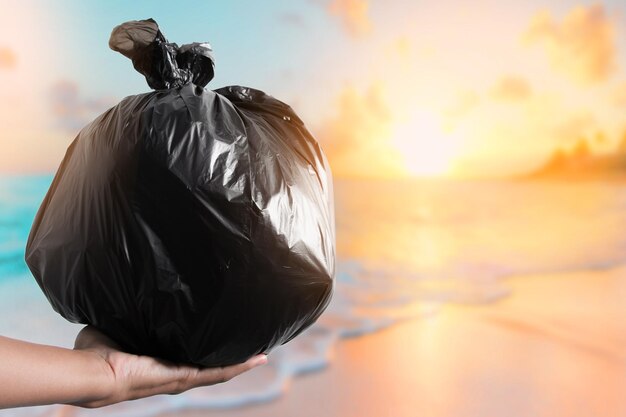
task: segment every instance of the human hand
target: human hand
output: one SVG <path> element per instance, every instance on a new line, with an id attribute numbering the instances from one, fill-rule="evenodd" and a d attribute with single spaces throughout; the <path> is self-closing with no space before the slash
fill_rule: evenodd
<path id="1" fill-rule="evenodd" d="M 123 352 L 117 344 L 92 326 L 87 326 L 81 330 L 76 339 L 74 349 L 92 353 L 95 359 L 101 362 L 102 371 L 106 374 L 107 387 L 103 389 L 102 394 L 99 398 L 82 401 L 73 404 L 81 407 L 94 408 L 113 404 L 123 401 L 136 399 L 161 394 L 178 394 L 193 388 L 225 382 L 244 372 L 267 362 L 266 354 L 257 355 L 240 364 L 225 367 L 209 368 L 204 369 L 186 365 L 179 365 L 159 359 L 147 356 L 139 356 Z"/>

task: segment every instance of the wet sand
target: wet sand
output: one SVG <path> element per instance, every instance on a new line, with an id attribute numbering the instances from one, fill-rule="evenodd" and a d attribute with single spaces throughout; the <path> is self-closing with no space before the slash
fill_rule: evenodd
<path id="1" fill-rule="evenodd" d="M 403 322 L 373 334 L 342 341 L 336 348 L 331 366 L 324 370 L 296 378 L 281 397 L 271 402 L 236 409 L 179 411 L 161 416 L 281 417 L 286 416 L 398 417 L 419 416 L 499 417 L 588 416 L 626 417 L 626 268 L 513 278 L 506 281 L 513 291 L 511 296 L 489 305 L 446 307 L 436 316 Z"/>

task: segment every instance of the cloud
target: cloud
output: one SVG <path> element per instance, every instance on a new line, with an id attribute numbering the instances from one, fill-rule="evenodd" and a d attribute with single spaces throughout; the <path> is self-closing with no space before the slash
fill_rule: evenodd
<path id="1" fill-rule="evenodd" d="M 15 67 L 17 63 L 17 59 L 16 55 L 12 49 L 5 47 L 0 47 L 0 69 L 11 69 Z"/>
<path id="2" fill-rule="evenodd" d="M 623 82 L 623 83 L 617 86 L 612 92 L 611 96 L 611 100 L 614 106 L 619 107 L 626 107 L 626 82 Z"/>
<path id="3" fill-rule="evenodd" d="M 300 14 L 295 12 L 282 12 L 277 17 L 278 21 L 283 24 L 295 27 L 302 28 L 306 26 L 305 18 Z"/>
<path id="4" fill-rule="evenodd" d="M 540 43 L 544 46 L 553 67 L 557 70 L 584 84 L 596 83 L 606 80 L 616 69 L 615 27 L 606 14 L 604 8 L 600 3 L 588 7 L 580 6 L 574 8 L 567 14 L 561 23 L 555 21 L 548 11 L 539 12 L 533 18 L 524 36 L 524 40 L 530 44 Z"/>
<path id="5" fill-rule="evenodd" d="M 581 137 L 588 136 L 595 130 L 596 125 L 596 121 L 593 115 L 587 111 L 580 111 L 555 124 L 552 128 L 552 133 L 559 143 L 573 143 L 579 140 Z"/>
<path id="6" fill-rule="evenodd" d="M 95 99 L 81 97 L 77 83 L 64 80 L 58 82 L 51 87 L 49 95 L 50 108 L 54 117 L 56 122 L 56 126 L 64 130 L 74 133 L 81 129 L 101 113 L 116 104 L 117 100 L 112 97 L 104 97 Z"/>
<path id="7" fill-rule="evenodd" d="M 458 93 L 455 98 L 454 102 L 448 107 L 443 111 L 444 116 L 451 119 L 458 119 L 464 116 L 476 106 L 479 102 L 479 97 L 475 91 L 471 90 L 467 90 Z"/>
<path id="8" fill-rule="evenodd" d="M 404 59 L 408 60 L 412 58 L 412 52 L 413 46 L 411 41 L 409 37 L 405 36 L 402 36 L 395 39 L 392 43 L 390 49 L 393 53 Z"/>
<path id="9" fill-rule="evenodd" d="M 413 73 L 416 65 L 415 52 L 415 47 L 411 39 L 407 36 L 399 36 L 384 45 L 381 50 L 382 51 L 381 60 L 384 64 L 385 69 L 391 70 L 394 77 L 401 77 L 401 74 L 408 75 L 409 72 Z"/>
<path id="10" fill-rule="evenodd" d="M 332 0 L 328 5 L 328 10 L 331 14 L 339 17 L 348 33 L 355 37 L 361 37 L 371 32 L 372 24 L 368 14 L 369 4 L 369 0 Z"/>
<path id="11" fill-rule="evenodd" d="M 349 85 L 341 91 L 337 99 L 337 111 L 335 116 L 326 121 L 320 130 L 320 138 L 331 165 L 334 175 L 340 177 L 359 177 L 364 178 L 401 176 L 406 172 L 402 155 L 392 143 L 392 132 L 394 119 L 390 108 L 385 97 L 386 87 L 379 82 L 374 82 L 363 92 L 359 91 Z"/>
<path id="12" fill-rule="evenodd" d="M 532 90 L 530 85 L 524 77 L 514 76 L 505 76 L 496 83 L 491 90 L 491 96 L 497 100 L 506 101 L 518 101 L 526 99 L 532 95 Z"/>

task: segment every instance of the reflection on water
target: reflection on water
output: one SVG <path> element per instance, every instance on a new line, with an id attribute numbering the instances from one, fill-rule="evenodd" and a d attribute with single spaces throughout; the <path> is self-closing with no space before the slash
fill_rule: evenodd
<path id="1" fill-rule="evenodd" d="M 228 407 L 271 399 L 281 394 L 294 374 L 325 367 L 337 339 L 374 331 L 404 318 L 434 313 L 441 303 L 453 301 L 480 303 L 503 297 L 508 289 L 501 279 L 508 276 L 607 267 L 621 262 L 626 246 L 626 186 L 618 183 L 589 182 L 574 184 L 550 182 L 476 181 L 408 181 L 337 181 L 335 185 L 339 260 L 335 294 L 328 310 L 316 325 L 292 342 L 271 352 L 269 365 L 220 387 L 197 390 L 177 397 L 157 397 L 90 412 L 89 415 L 153 415 L 158 411 L 195 407 Z M 32 219 L 51 180 L 50 176 L 0 178 L 0 334 L 46 343 L 71 346 L 78 328 L 54 314 L 23 263 L 23 251 Z M 55 407 L 47 409 L 19 409 L 20 416 L 54 413 Z M 83 415 L 84 411 L 76 410 L 74 415 Z"/>
<path id="2" fill-rule="evenodd" d="M 626 236 L 622 231 L 626 223 L 626 186 L 618 183 L 585 182 L 581 183 L 484 181 L 466 182 L 413 180 L 390 182 L 343 181 L 336 184 L 339 255 L 344 258 L 366 260 L 384 269 L 390 268 L 415 274 L 414 278 L 454 282 L 454 286 L 491 285 L 503 276 L 586 268 L 601 268 L 620 262 L 626 249 Z"/>

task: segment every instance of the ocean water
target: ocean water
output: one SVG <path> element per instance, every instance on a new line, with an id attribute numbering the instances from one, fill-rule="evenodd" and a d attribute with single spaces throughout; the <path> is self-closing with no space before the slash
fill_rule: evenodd
<path id="1" fill-rule="evenodd" d="M 529 274 L 607 268 L 623 263 L 626 246 L 626 185 L 606 182 L 438 181 L 407 180 L 403 181 L 336 181 L 338 266 L 336 290 L 330 306 L 317 323 L 297 338 L 272 352 L 268 363 L 225 384 L 193 390 L 178 396 L 159 396 L 95 410 L 75 410 L 75 416 L 151 416 L 168 410 L 235 407 L 269 400 L 288 393 L 288 386 L 296 375 L 332 366 L 332 349 L 342 338 L 355 337 L 392 325 L 398 321 L 433 314 L 444 303 L 486 303 L 507 295 L 506 277 Z M 48 176 L 0 176 L 0 335 L 70 348 L 81 325 L 68 323 L 52 310 L 23 262 L 24 248 L 33 217 L 52 179 Z M 58 412 L 58 405 L 0 411 L 0 416 L 51 416 Z"/>

